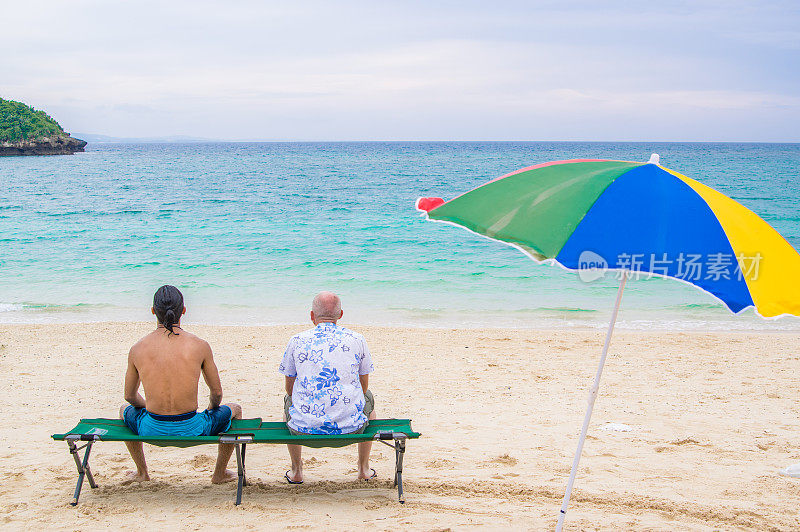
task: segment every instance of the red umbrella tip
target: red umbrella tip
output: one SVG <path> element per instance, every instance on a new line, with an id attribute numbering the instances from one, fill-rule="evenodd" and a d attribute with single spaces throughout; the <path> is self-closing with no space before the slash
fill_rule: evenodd
<path id="1" fill-rule="evenodd" d="M 422 197 L 417 199 L 416 204 L 416 209 L 425 212 L 429 212 L 435 208 L 445 203 L 442 198 L 434 197 Z"/>

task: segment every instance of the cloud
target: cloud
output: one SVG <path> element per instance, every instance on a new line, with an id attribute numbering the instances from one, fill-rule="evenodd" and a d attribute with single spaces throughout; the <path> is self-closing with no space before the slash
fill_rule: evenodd
<path id="1" fill-rule="evenodd" d="M 555 107 L 563 109 L 576 109 L 599 108 L 612 111 L 632 110 L 641 111 L 649 109 L 657 110 L 682 108 L 688 111 L 695 110 L 756 110 L 768 108 L 775 108 L 800 110 L 800 97 L 777 94 L 717 90 L 649 91 L 628 92 L 616 91 L 583 91 L 572 89 L 556 89 L 526 95 L 525 101 L 536 101 L 545 102 L 548 107 Z M 513 105 L 523 105 L 522 100 Z"/>
<path id="2" fill-rule="evenodd" d="M 235 138 L 339 139 L 446 138 L 627 138 L 634 133 L 642 138 L 681 140 L 678 131 L 704 131 L 703 136 L 727 140 L 799 140 L 796 127 L 800 76 L 796 70 L 798 12 L 792 5 L 698 2 L 632 8 L 621 2 L 608 5 L 510 2 L 501 9 L 480 2 L 371 4 L 310 2 L 304 4 L 184 2 L 116 3 L 81 1 L 68 3 L 11 4 L 6 12 L 9 21 L 36 18 L 37 24 L 8 24 L 0 38 L 0 47 L 14 52 L 0 55 L 0 95 L 26 101 L 52 112 L 69 129 L 123 136 L 176 135 Z M 771 130 L 748 138 L 768 121 Z"/>

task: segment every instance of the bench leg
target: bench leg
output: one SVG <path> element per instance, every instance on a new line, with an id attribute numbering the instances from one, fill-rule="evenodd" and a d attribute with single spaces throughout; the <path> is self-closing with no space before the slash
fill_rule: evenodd
<path id="1" fill-rule="evenodd" d="M 405 501 L 403 492 L 402 475 L 402 471 L 405 448 L 405 440 L 395 440 L 396 468 L 394 483 L 397 487 L 398 491 L 398 500 L 402 505 Z"/>
<path id="2" fill-rule="evenodd" d="M 246 443 L 242 443 L 242 449 L 241 453 L 242 457 L 242 467 L 243 485 L 246 486 L 248 485 L 246 474 L 245 458 L 246 454 Z"/>
<path id="3" fill-rule="evenodd" d="M 237 442 L 235 449 L 236 453 L 238 482 L 237 483 L 237 489 L 235 501 L 235 505 L 241 505 L 242 492 L 243 486 L 247 485 L 246 481 L 245 464 L 246 444 L 238 444 Z"/>
<path id="4" fill-rule="evenodd" d="M 73 506 L 77 506 L 83 484 L 84 478 L 87 477 L 91 488 L 98 488 L 93 477 L 89 464 L 90 451 L 94 442 L 90 441 L 79 449 L 72 440 L 67 440 L 69 449 L 74 459 L 78 472 L 78 478 L 72 501 L 69 503 Z M 79 455 L 79 450 L 85 447 L 84 455 L 82 461 Z"/>

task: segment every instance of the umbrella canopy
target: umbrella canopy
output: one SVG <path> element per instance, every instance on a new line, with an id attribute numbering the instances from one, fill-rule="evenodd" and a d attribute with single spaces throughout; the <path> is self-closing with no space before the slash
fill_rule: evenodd
<path id="1" fill-rule="evenodd" d="M 631 272 L 673 278 L 687 282 L 717 297 L 734 313 L 752 306 L 764 318 L 788 314 L 800 316 L 800 255 L 773 228 L 753 212 L 719 192 L 685 176 L 660 166 L 658 155 L 654 154 L 648 163 L 591 159 L 550 162 L 526 168 L 489 182 L 446 203 L 442 198 L 418 198 L 417 209 L 426 213 L 428 219 L 459 225 L 479 234 L 512 245 L 538 261 L 552 262 L 579 272 L 608 269 L 622 270 L 620 284 L 601 354 L 556 528 L 562 529 L 626 280 Z"/>
<path id="2" fill-rule="evenodd" d="M 712 294 L 735 313 L 754 305 L 760 316 L 771 317 L 786 314 L 800 315 L 800 256 L 782 236 L 752 211 L 719 192 L 677 172 L 659 166 L 656 155 L 649 163 L 588 159 L 550 162 L 522 169 L 499 178 L 446 202 L 439 198 L 419 198 L 416 205 L 432 220 L 454 223 L 485 236 L 513 245 L 538 261 L 552 261 L 572 270 L 604 267 L 669 277 L 690 283 Z"/>

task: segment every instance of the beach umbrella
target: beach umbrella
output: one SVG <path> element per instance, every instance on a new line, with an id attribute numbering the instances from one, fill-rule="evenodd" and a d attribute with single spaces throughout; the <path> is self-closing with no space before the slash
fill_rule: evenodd
<path id="1" fill-rule="evenodd" d="M 600 278 L 606 270 L 618 271 L 619 286 L 595 378 L 592 386 L 576 452 L 558 520 L 557 531 L 563 524 L 626 281 L 631 276 L 659 276 L 680 280 L 710 293 L 736 314 L 752 306 L 760 316 L 800 315 L 800 256 L 782 236 L 756 214 L 725 195 L 697 181 L 659 165 L 659 157 L 655 153 L 647 163 L 624 161 L 589 159 L 550 162 L 521 169 L 484 184 L 447 202 L 439 198 L 418 198 L 416 206 L 430 220 L 453 224 L 514 247 L 538 262 L 558 265 L 577 272 L 585 280 Z"/>

